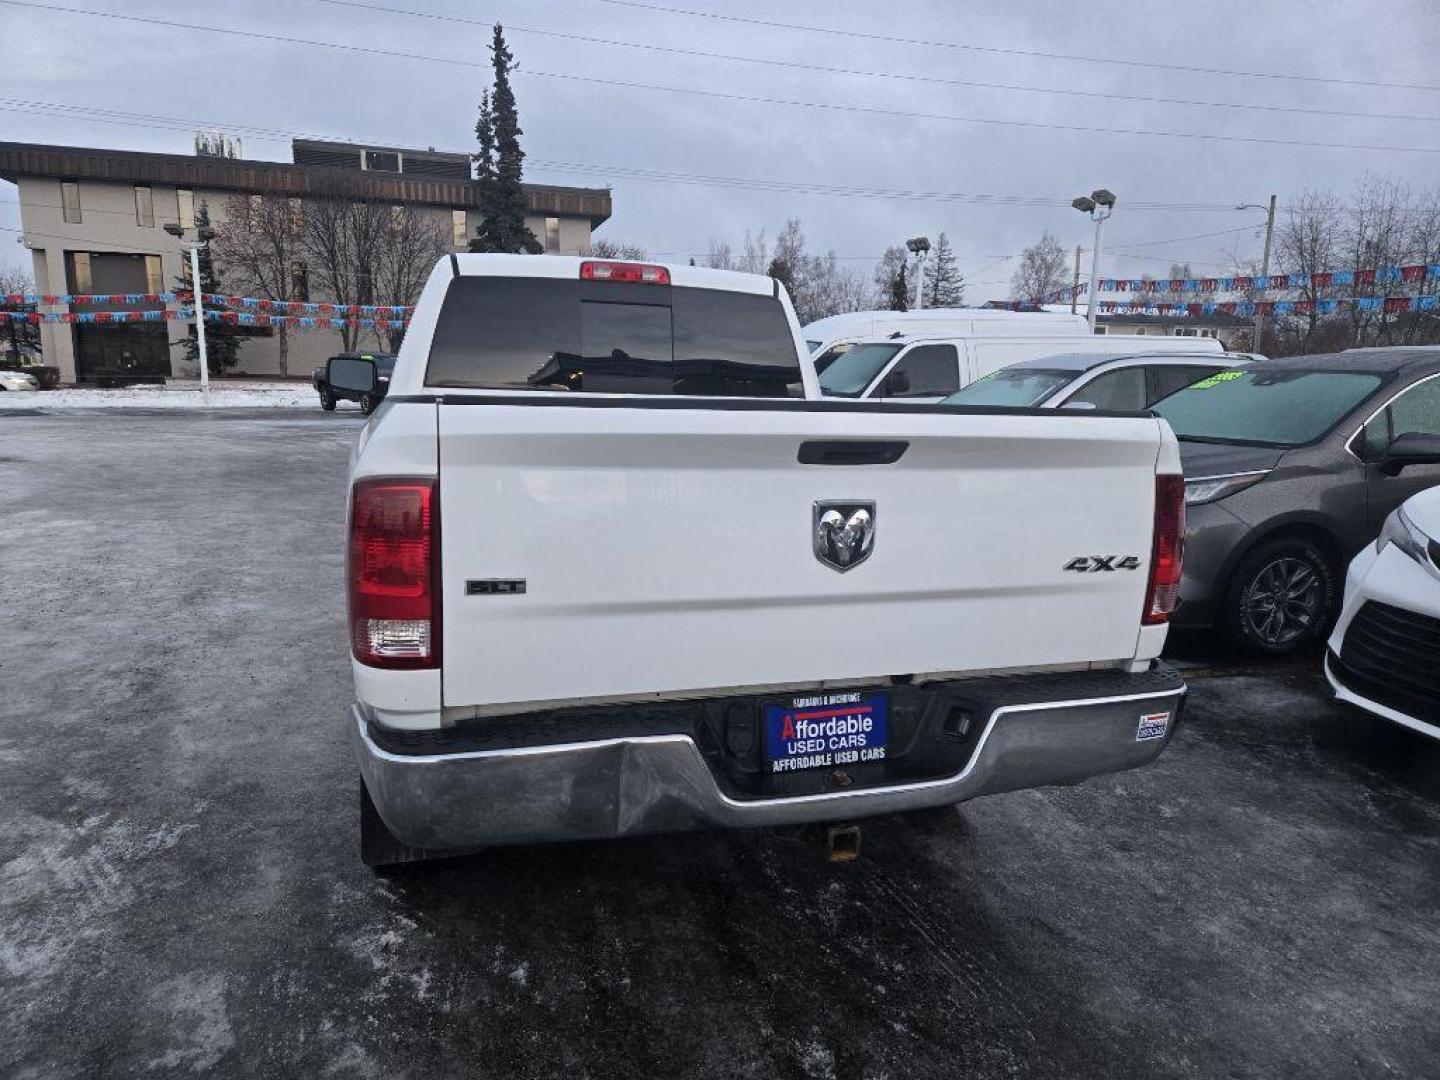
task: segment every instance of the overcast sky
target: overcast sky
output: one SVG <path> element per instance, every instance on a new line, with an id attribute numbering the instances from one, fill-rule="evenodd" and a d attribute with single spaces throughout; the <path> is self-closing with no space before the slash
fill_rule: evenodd
<path id="1" fill-rule="evenodd" d="M 704 254 L 712 237 L 739 244 L 746 229 L 774 235 L 788 217 L 800 217 L 813 250 L 832 250 L 867 273 L 886 246 L 915 235 L 949 233 L 969 282 L 968 303 L 1006 294 L 1014 255 L 1048 228 L 1066 245 L 1089 244 L 1093 227 L 1066 202 L 1101 185 L 1121 200 L 1106 234 L 1102 274 L 1167 274 L 1171 262 L 1189 260 L 1197 273 L 1216 272 L 1232 245 L 1259 253 L 1263 215 L 1253 211 L 1144 209 L 1142 204 L 1256 204 L 1310 187 L 1345 190 L 1368 171 L 1396 175 L 1422 188 L 1440 183 L 1440 9 L 1435 0 L 1149 3 L 1085 6 L 1041 0 L 888 4 L 685 0 L 363 0 L 365 5 L 502 22 L 522 69 L 515 79 L 530 181 L 612 187 L 615 213 L 599 233 L 673 258 Z M 7 61 L 0 73 L 0 137 L 10 140 L 188 153 L 197 120 L 242 137 L 246 157 L 289 160 L 289 133 L 468 151 L 477 100 L 487 78 L 487 28 L 315 0 L 220 0 L 184 6 L 147 0 L 59 0 L 56 4 L 460 61 L 410 59 L 0 3 Z M 873 194 L 755 189 L 633 177 L 634 170 L 741 179 L 794 188 L 827 184 Z M 1026 196 L 1034 205 L 900 197 L 900 192 Z M 1386 148 L 1361 149 L 1063 129 L 1078 127 Z M 19 226 L 14 187 L 0 183 L 0 226 Z M 0 232 L 0 263 L 26 262 L 13 232 Z M 87 109 L 84 117 L 62 117 L 20 102 Z M 1400 117 L 1314 115 L 1231 105 Z M 100 122 L 94 110 L 135 114 L 124 122 Z M 1182 68 L 1307 77 L 1303 79 L 1199 72 Z M 729 14 L 734 20 L 676 13 L 681 9 Z M 847 33 L 758 25 L 746 18 Z"/>

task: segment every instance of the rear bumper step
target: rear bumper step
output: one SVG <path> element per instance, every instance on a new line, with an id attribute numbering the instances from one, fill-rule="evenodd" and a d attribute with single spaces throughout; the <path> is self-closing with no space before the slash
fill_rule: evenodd
<path id="1" fill-rule="evenodd" d="M 1175 732 L 1187 687 L 1177 672 L 1159 665 L 1134 676 L 1102 671 L 1069 676 L 1062 683 L 1037 678 L 1031 701 L 1023 693 L 1028 680 L 1009 678 L 1004 701 L 991 708 L 962 768 L 939 778 L 776 797 L 739 798 L 727 793 L 693 737 L 683 733 L 623 735 L 592 740 L 434 754 L 396 753 L 379 745 L 362 706 L 351 706 L 352 736 L 364 780 L 383 822 L 404 844 L 430 849 L 604 838 L 712 827 L 746 827 L 839 821 L 957 803 L 983 794 L 1063 783 L 1146 764 L 1158 756 Z M 1166 714 L 1162 734 L 1156 735 L 1159 714 Z"/>

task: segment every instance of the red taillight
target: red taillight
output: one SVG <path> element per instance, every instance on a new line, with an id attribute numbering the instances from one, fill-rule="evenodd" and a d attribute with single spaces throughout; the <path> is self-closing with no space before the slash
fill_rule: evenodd
<path id="1" fill-rule="evenodd" d="M 431 478 L 375 478 L 358 480 L 353 487 L 350 513 L 347 570 L 351 647 L 356 660 L 373 667 L 410 669 L 439 667 L 440 647 L 439 548 L 439 511 L 437 482 Z"/>
<path id="2" fill-rule="evenodd" d="M 1185 523 L 1185 487 L 1183 475 L 1161 475 L 1156 477 L 1153 541 L 1149 580 L 1142 623 L 1149 625 L 1165 624 L 1176 606 L 1181 579 Z"/>
<path id="3" fill-rule="evenodd" d="M 657 265 L 611 261 L 583 261 L 580 267 L 581 280 L 624 282 L 648 284 L 669 285 L 671 280 L 667 267 Z"/>

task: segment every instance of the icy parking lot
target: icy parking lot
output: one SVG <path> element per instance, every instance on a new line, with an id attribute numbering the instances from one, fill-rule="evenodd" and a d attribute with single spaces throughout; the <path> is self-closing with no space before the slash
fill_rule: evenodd
<path id="1" fill-rule="evenodd" d="M 309 383 L 218 379 L 212 381 L 208 390 L 203 392 L 198 382 L 172 381 L 164 385 L 139 385 L 119 388 L 69 387 L 39 392 L 9 392 L 0 397 L 0 410 L 25 409 L 44 411 L 79 409 L 135 409 L 318 408 L 318 394 Z M 339 403 L 341 408 L 359 408 L 349 402 Z"/>
<path id="2" fill-rule="evenodd" d="M 806 833 L 718 833 L 496 851 L 384 882 L 356 857 L 357 783 L 342 712 L 350 694 L 342 595 L 344 472 L 359 413 L 322 414 L 304 386 L 304 410 L 95 410 L 46 414 L 11 410 L 18 397 L 58 407 L 57 394 L 6 395 L 0 410 L 0 612 L 0 1076 L 157 1075 L 732 1077 L 1378 1077 L 1434 1075 L 1440 1055 L 1440 747 L 1334 706 L 1314 663 L 1238 670 L 1208 661 L 1195 669 L 1186 724 L 1156 766 L 1071 787 L 988 797 L 951 810 L 867 823 L 860 862 L 832 866 Z"/>

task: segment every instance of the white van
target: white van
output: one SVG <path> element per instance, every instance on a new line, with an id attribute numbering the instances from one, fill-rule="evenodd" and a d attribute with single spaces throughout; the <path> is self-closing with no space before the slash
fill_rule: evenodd
<path id="1" fill-rule="evenodd" d="M 1064 337 L 1007 337 L 939 336 L 886 338 L 858 342 L 832 360 L 818 378 L 823 396 L 854 399 L 902 399 L 915 402 L 938 401 L 981 377 L 1018 362 L 1059 354 L 1134 355 L 1139 338 L 1123 335 L 1098 335 L 1086 334 Z M 1147 353 L 1225 353 L 1219 340 L 1187 337 L 1145 337 L 1142 348 Z"/>
<path id="2" fill-rule="evenodd" d="M 877 340 L 897 335 L 916 337 L 982 337 L 986 336 L 1063 337 L 1089 333 L 1085 316 L 1043 312 L 1021 312 L 999 309 L 953 308 L 935 308 L 909 311 L 880 310 L 843 313 L 814 321 L 802 329 L 818 373 L 822 371 L 839 355 L 856 342 Z"/>

